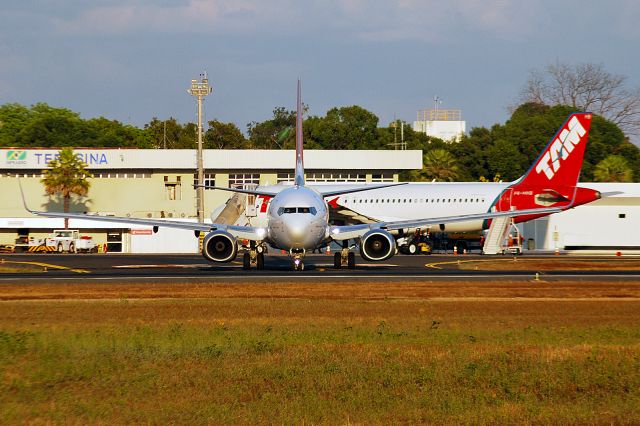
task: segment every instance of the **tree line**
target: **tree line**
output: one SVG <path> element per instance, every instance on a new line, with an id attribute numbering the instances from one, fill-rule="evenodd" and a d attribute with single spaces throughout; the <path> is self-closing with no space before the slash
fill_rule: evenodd
<path id="1" fill-rule="evenodd" d="M 503 124 L 474 128 L 457 143 L 450 143 L 413 131 L 409 124 L 397 122 L 382 127 L 375 114 L 359 106 L 334 107 L 323 116 L 306 116 L 304 128 L 305 146 L 309 149 L 392 149 L 403 133 L 407 149 L 423 150 L 423 170 L 404 173 L 402 178 L 407 180 L 472 181 L 513 180 L 524 174 L 569 114 L 576 111 L 595 110 L 581 177 L 581 181 L 601 181 L 630 182 L 640 180 L 640 151 L 625 134 L 636 134 L 640 121 L 640 92 L 626 90 L 623 85 L 624 78 L 607 73 L 601 66 L 587 65 L 570 66 L 557 64 L 544 71 L 533 72 L 521 93 L 520 105 L 513 108 L 511 117 Z M 186 149 L 195 147 L 197 127 L 195 123 L 180 123 L 174 118 L 163 120 L 155 117 L 141 128 L 105 118 L 82 119 L 79 114 L 70 110 L 39 103 L 29 107 L 18 104 L 0 105 L 0 147 L 91 147 L 165 149 Z M 203 145 L 207 149 L 293 149 L 295 144 L 295 111 L 277 106 L 268 120 L 248 123 L 245 135 L 236 124 L 213 120 L 208 121 Z"/>

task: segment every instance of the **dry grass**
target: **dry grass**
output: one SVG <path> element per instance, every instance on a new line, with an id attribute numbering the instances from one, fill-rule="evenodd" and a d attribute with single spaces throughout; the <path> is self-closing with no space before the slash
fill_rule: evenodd
<path id="1" fill-rule="evenodd" d="M 0 423 L 301 424 L 383 424 L 398 423 L 473 424 L 522 423 L 553 424 L 640 424 L 640 305 L 636 283 L 366 283 L 256 284 L 54 285 L 0 286 L 0 323 Z"/>
<path id="2" fill-rule="evenodd" d="M 621 270 L 640 271 L 640 259 L 634 258 L 621 258 L 617 257 L 605 258 L 577 258 L 565 256 L 553 258 L 543 257 L 536 257 L 506 256 L 501 258 L 479 259 L 467 260 L 462 257 L 458 263 L 454 262 L 455 266 L 461 270 L 511 271 L 555 271 L 559 270 L 572 271 L 614 271 Z"/>
<path id="3" fill-rule="evenodd" d="M 242 283 L 216 282 L 214 278 L 210 283 L 158 283 L 124 284 L 83 282 L 80 276 L 75 284 L 0 284 L 0 300 L 103 299 L 212 298 L 292 298 L 315 299 L 408 299 L 459 298 L 491 299 L 514 298 L 580 299 L 585 298 L 640 298 L 640 282 L 624 280 L 599 282 L 595 281 L 545 281 L 543 276 L 541 281 L 534 281 L 533 276 L 530 281 L 432 281 L 372 282 L 361 281 L 349 282 L 306 279 L 304 283 L 296 282 L 256 282 Z"/>

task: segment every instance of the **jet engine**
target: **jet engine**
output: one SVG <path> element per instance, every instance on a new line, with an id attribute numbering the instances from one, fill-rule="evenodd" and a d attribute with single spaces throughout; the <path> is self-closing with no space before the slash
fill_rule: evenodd
<path id="1" fill-rule="evenodd" d="M 209 260 L 216 262 L 229 262 L 235 259 L 238 251 L 238 248 L 235 237 L 226 231 L 217 230 L 211 232 L 206 235 L 203 241 L 203 247 L 202 252 L 203 256 Z"/>
<path id="2" fill-rule="evenodd" d="M 385 260 L 393 256 L 396 252 L 396 243 L 394 237 L 389 232 L 382 230 L 372 230 L 361 236 L 360 254 L 363 259 L 371 261 L 380 261 Z"/>

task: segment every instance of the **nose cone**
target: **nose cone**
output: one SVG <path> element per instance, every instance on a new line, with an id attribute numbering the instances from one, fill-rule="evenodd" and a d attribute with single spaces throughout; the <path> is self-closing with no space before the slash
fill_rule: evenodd
<path id="1" fill-rule="evenodd" d="M 301 226 L 292 226 L 290 227 L 289 228 L 289 235 L 293 242 L 303 242 L 305 237 L 307 233 L 305 227 Z"/>
<path id="2" fill-rule="evenodd" d="M 304 245 L 309 232 L 309 222 L 306 218 L 302 217 L 292 217 L 290 221 L 286 225 L 288 237 L 292 244 L 297 245 Z"/>

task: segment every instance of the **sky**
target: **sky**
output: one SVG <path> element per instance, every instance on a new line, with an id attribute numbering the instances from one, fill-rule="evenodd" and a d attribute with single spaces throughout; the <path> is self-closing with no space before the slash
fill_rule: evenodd
<path id="1" fill-rule="evenodd" d="M 585 1 L 570 0 L 322 0 L 0 0 L 0 104 L 14 102 L 29 105 L 40 102 L 77 111 L 85 118 L 101 116 L 140 126 L 155 118 L 176 117 L 180 122 L 195 121 L 195 100 L 186 92 L 192 80 L 205 70 L 215 91 L 205 99 L 205 118 L 233 122 L 244 132 L 248 123 L 268 119 L 278 105 L 294 110 L 296 79 L 302 78 L 303 100 L 312 115 L 323 115 L 334 106 L 360 105 L 377 115 L 384 127 L 395 118 L 414 121 L 418 110 L 432 107 L 435 95 L 442 99 L 441 108 L 461 109 L 468 128 L 504 123 L 531 71 L 558 62 L 603 64 L 608 72 L 627 76 L 630 89 L 640 86 L 640 2 L 636 0 Z"/>

